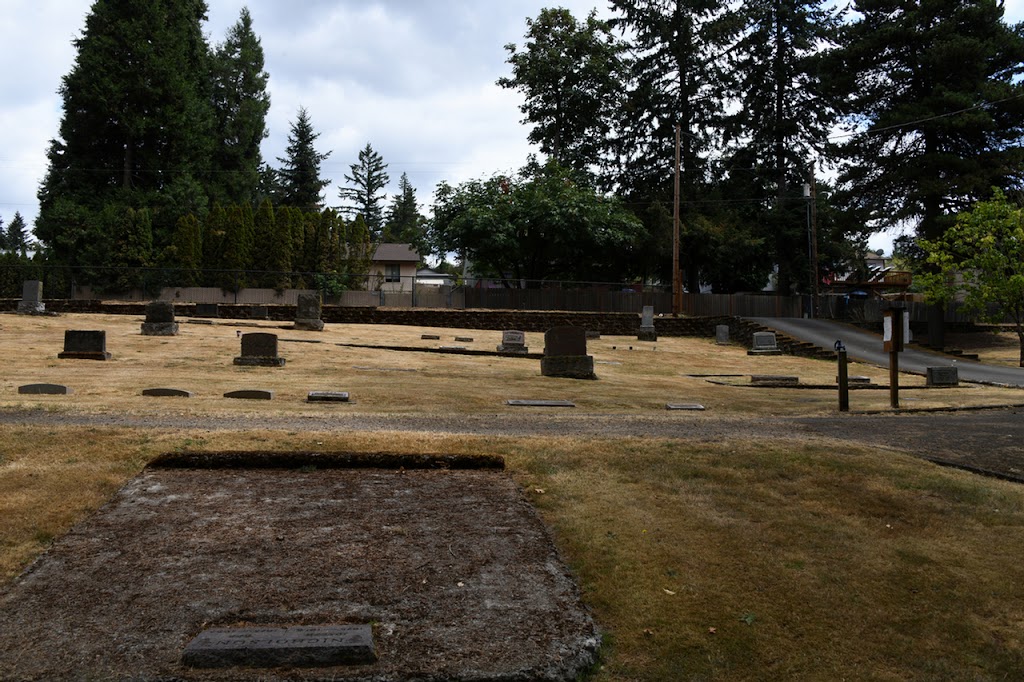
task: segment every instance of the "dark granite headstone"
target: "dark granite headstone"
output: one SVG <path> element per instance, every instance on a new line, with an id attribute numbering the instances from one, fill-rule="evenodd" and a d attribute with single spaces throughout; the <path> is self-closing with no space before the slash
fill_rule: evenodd
<path id="1" fill-rule="evenodd" d="M 65 330 L 64 351 L 58 354 L 59 359 L 76 359 L 109 360 L 112 355 L 106 351 L 105 340 L 105 331 L 81 330 Z"/>
<path id="2" fill-rule="evenodd" d="M 773 332 L 755 332 L 753 335 L 753 345 L 752 349 L 748 351 L 748 355 L 779 355 L 783 352 L 778 348 L 776 336 Z"/>
<path id="3" fill-rule="evenodd" d="M 958 367 L 947 366 L 943 367 L 926 367 L 926 386 L 941 386 L 952 387 L 959 386 L 958 371 Z"/>
<path id="4" fill-rule="evenodd" d="M 586 332 L 582 327 L 566 326 L 549 329 L 545 334 L 545 343 L 544 356 L 541 361 L 542 376 L 579 379 L 596 379 L 593 357 L 586 354 Z"/>
<path id="5" fill-rule="evenodd" d="M 222 394 L 226 398 L 235 399 L 258 400 L 273 400 L 274 391 L 258 389 L 244 389 L 229 392 Z"/>
<path id="6" fill-rule="evenodd" d="M 45 312 L 45 306 L 42 302 L 42 282 L 37 280 L 26 280 L 23 284 L 23 293 L 22 300 L 18 303 L 17 312 L 20 314 L 36 314 Z"/>
<path id="7" fill-rule="evenodd" d="M 296 317 L 294 325 L 296 329 L 312 331 L 322 331 L 324 328 L 324 324 L 321 318 L 322 312 L 321 300 L 319 294 L 298 294 L 298 300 Z"/>
<path id="8" fill-rule="evenodd" d="M 371 625 L 345 625 L 341 626 L 306 626 L 283 628 L 249 627 L 239 628 L 213 628 L 200 633 L 186 646 L 182 656 L 182 665 L 198 668 L 218 668 L 235 666 L 257 668 L 285 667 L 294 668 L 368 664 L 376 663 L 377 657 L 374 647 Z"/>
<path id="9" fill-rule="evenodd" d="M 193 396 L 192 392 L 186 390 L 173 388 L 149 388 L 142 391 L 142 396 L 153 397 L 184 397 L 189 398 Z"/>
<path id="10" fill-rule="evenodd" d="M 51 384 L 42 383 L 44 384 L 31 384 L 18 387 L 18 394 L 35 395 L 68 395 L 73 393 L 73 389 L 63 385 Z"/>
<path id="11" fill-rule="evenodd" d="M 582 327 L 568 326 L 550 328 L 545 334 L 545 341 L 544 356 L 585 356 L 587 352 L 587 345 L 586 332 Z"/>
<path id="12" fill-rule="evenodd" d="M 234 365 L 249 366 L 280 367 L 285 366 L 285 359 L 278 357 L 278 338 L 276 334 L 260 332 L 241 334 L 241 356 L 234 359 Z"/>
<path id="13" fill-rule="evenodd" d="M 430 334 L 425 334 L 421 335 L 421 340 L 440 340 L 440 335 Z"/>
<path id="14" fill-rule="evenodd" d="M 175 320 L 174 303 L 169 301 L 153 301 L 146 305 L 146 318 L 141 329 L 142 335 L 153 336 L 174 336 L 178 334 L 180 328 Z"/>
<path id="15" fill-rule="evenodd" d="M 195 307 L 195 317 L 208 318 L 215 318 L 219 317 L 219 306 L 215 303 L 197 303 Z"/>

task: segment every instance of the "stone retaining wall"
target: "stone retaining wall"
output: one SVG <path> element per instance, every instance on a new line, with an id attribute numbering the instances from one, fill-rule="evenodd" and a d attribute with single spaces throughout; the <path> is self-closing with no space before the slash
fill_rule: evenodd
<path id="1" fill-rule="evenodd" d="M 450 309 L 346 307 L 324 305 L 321 318 L 327 323 L 346 324 L 384 324 L 428 327 L 491 330 L 517 330 L 541 333 L 558 326 L 579 326 L 608 335 L 635 335 L 640 329 L 640 316 L 633 313 L 570 312 L 503 310 L 454 310 Z M 714 337 L 717 324 L 728 324 L 735 334 L 739 329 L 739 318 L 719 317 L 656 317 L 654 323 L 658 334 L 663 336 Z M 49 299 L 44 301 L 48 312 L 132 315 L 145 316 L 145 302 L 114 302 Z M 219 304 L 218 311 L 220 319 L 251 319 L 252 305 Z M 296 305 L 266 305 L 269 320 L 291 322 L 295 319 Z M 175 314 L 180 317 L 192 317 L 195 312 L 195 304 L 175 304 Z M 0 300 L 0 311 L 15 311 L 18 302 L 15 298 Z"/>

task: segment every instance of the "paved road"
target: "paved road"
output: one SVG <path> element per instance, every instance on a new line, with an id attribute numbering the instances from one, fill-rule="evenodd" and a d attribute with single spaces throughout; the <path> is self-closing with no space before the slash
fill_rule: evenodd
<path id="1" fill-rule="evenodd" d="M 885 367 L 889 366 L 888 353 L 884 352 L 881 336 L 849 325 L 831 321 L 794 318 L 749 318 L 753 321 L 802 341 L 810 342 L 825 349 L 832 349 L 836 340 L 841 339 L 846 347 L 850 359 Z M 907 348 L 900 356 L 900 371 L 925 375 L 927 367 L 949 366 L 954 365 L 958 367 L 959 378 L 965 381 L 1003 384 L 1024 388 L 1024 368 L 985 365 L 972 360 L 956 359 L 949 356 L 924 350 Z"/>

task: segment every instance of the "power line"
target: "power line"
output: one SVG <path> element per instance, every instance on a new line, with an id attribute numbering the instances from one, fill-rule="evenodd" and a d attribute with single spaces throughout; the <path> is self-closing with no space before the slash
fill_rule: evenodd
<path id="1" fill-rule="evenodd" d="M 958 115 L 979 109 L 985 108 L 1024 97 L 1024 93 L 1022 93 L 999 100 L 990 102 L 984 102 L 970 107 L 955 111 L 936 115 L 916 120 L 888 126 L 882 128 L 851 133 L 829 136 L 827 139 L 831 141 L 853 137 L 860 135 L 870 136 L 905 127 L 917 125 L 928 122 Z"/>

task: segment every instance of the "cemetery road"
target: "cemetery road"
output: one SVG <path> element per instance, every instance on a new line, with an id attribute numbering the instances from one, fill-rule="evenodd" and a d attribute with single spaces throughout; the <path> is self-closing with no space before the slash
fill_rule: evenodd
<path id="1" fill-rule="evenodd" d="M 847 349 L 849 358 L 882 367 L 889 367 L 889 354 L 883 351 L 883 344 L 880 336 L 853 326 L 828 320 L 791 318 L 747 318 L 752 321 L 801 341 L 809 342 L 830 351 L 837 340 L 841 340 Z M 928 367 L 942 367 L 957 366 L 960 381 L 1024 387 L 1024 368 L 985 365 L 975 361 L 955 358 L 950 356 L 908 346 L 900 355 L 899 363 L 901 371 L 924 376 Z"/>

